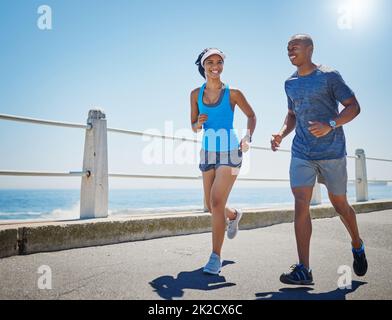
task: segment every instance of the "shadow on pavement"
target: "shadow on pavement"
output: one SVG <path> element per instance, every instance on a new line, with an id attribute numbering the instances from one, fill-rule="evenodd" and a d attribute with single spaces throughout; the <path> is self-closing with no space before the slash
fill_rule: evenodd
<path id="1" fill-rule="evenodd" d="M 149 283 L 157 294 L 164 299 L 171 300 L 175 297 L 182 297 L 184 293 L 184 289 L 193 289 L 206 291 L 219 289 L 221 288 L 235 286 L 235 283 L 227 283 L 225 277 L 218 275 L 210 275 L 202 273 L 203 267 L 193 271 L 184 271 L 179 273 L 176 278 L 167 275 L 156 278 Z M 229 264 L 234 264 L 234 261 L 228 261 L 224 260 L 221 267 L 223 267 Z"/>
<path id="2" fill-rule="evenodd" d="M 340 289 L 338 288 L 332 291 L 323 293 L 311 293 L 311 291 L 315 289 L 308 287 L 298 287 L 282 288 L 277 292 L 270 292 L 256 293 L 257 300 L 346 300 L 346 295 L 353 292 L 361 286 L 368 283 L 359 281 L 352 281 L 352 289 Z"/>

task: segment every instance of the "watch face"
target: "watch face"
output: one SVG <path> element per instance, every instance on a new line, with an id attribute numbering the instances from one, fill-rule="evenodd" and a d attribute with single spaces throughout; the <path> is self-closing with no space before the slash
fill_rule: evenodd
<path id="1" fill-rule="evenodd" d="M 330 124 L 331 127 L 335 127 L 336 126 L 336 122 L 332 120 L 331 120 L 329 124 Z"/>

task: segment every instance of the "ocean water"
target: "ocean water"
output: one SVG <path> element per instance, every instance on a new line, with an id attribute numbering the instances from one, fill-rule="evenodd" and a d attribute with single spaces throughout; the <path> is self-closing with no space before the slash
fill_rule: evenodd
<path id="1" fill-rule="evenodd" d="M 11 220 L 34 220 L 39 219 L 62 220 L 79 219 L 80 190 L 4 190 L 0 191 L 0 221 Z M 146 214 L 161 212 L 202 211 L 203 193 L 201 189 L 133 189 L 131 190 L 109 190 L 109 215 L 123 215 Z M 230 196 L 228 205 L 241 208 L 268 208 L 293 206 L 293 198 L 289 187 L 234 188 Z M 369 199 L 392 199 L 392 185 L 369 185 Z M 355 201 L 355 190 L 353 185 L 349 185 L 348 194 L 350 201 Z M 328 203 L 327 191 L 322 186 L 322 203 Z"/>

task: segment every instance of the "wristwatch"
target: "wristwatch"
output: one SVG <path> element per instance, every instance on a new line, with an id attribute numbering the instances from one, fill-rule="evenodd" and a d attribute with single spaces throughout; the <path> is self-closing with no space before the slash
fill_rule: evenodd
<path id="1" fill-rule="evenodd" d="M 334 130 L 335 128 L 336 130 L 336 124 L 337 126 L 336 121 L 332 120 L 329 121 L 329 122 L 330 127 Z"/>
<path id="2" fill-rule="evenodd" d="M 245 137 L 247 137 L 249 141 L 249 143 L 252 143 L 252 136 L 247 134 Z"/>

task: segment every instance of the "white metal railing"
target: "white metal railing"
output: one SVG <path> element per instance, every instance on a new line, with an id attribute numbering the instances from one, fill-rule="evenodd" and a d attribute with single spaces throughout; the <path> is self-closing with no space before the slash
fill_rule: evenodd
<path id="1" fill-rule="evenodd" d="M 10 115 L 0 114 L 0 119 L 4 120 L 8 120 L 12 121 L 29 123 L 45 125 L 54 126 L 64 127 L 73 128 L 90 129 L 91 127 L 89 124 L 85 125 L 81 124 L 77 124 L 64 122 L 51 121 L 47 120 L 36 119 L 32 118 L 22 117 Z"/>
<path id="2" fill-rule="evenodd" d="M 188 138 L 153 134 L 135 131 L 106 127 L 106 118 L 104 113 L 99 110 L 90 110 L 88 117 L 87 124 L 79 124 L 46 120 L 23 117 L 10 115 L 0 114 L 0 120 L 16 121 L 41 125 L 57 126 L 61 127 L 85 129 L 85 139 L 83 165 L 83 171 L 57 172 L 25 171 L 0 171 L 0 176 L 35 176 L 58 177 L 82 177 L 80 207 L 80 218 L 88 218 L 107 217 L 108 213 L 108 178 L 132 178 L 155 179 L 200 180 L 201 176 L 152 175 L 140 174 L 114 173 L 108 173 L 107 148 L 107 134 L 108 132 L 173 140 L 185 142 L 200 143 L 200 140 Z M 349 180 L 349 182 L 354 182 L 356 187 L 356 197 L 357 201 L 368 201 L 368 183 L 381 182 L 392 182 L 392 180 L 367 180 L 366 163 L 367 160 L 388 162 L 392 162 L 392 159 L 388 159 L 369 157 L 365 157 L 365 152 L 361 149 L 356 149 L 356 156 L 348 155 L 348 159 L 355 159 L 355 168 L 356 174 L 355 179 Z M 266 182 L 288 182 L 288 179 L 245 178 L 239 177 L 238 180 L 243 181 Z M 321 204 L 321 199 L 320 185 L 316 183 L 313 194 L 312 204 Z M 270 147 L 256 146 L 252 146 L 252 150 L 270 151 Z M 277 151 L 288 153 L 292 151 L 285 149 L 280 149 Z"/>
<path id="3" fill-rule="evenodd" d="M 34 171 L 20 171 L 9 170 L 5 171 L 0 171 L 0 176 L 32 176 L 55 177 L 80 177 L 84 176 L 88 177 L 92 174 L 90 171 L 72 172 L 74 171 L 66 172 L 56 172 Z M 152 179 L 162 179 L 185 180 L 198 180 L 202 179 L 202 176 L 185 176 L 163 175 L 148 175 L 136 174 L 114 173 L 109 173 L 108 176 L 114 178 L 129 178 Z M 289 182 L 289 179 L 269 178 L 241 178 L 241 177 L 236 180 L 245 181 L 268 182 Z M 392 183 L 392 180 L 368 180 L 368 183 L 376 183 L 381 182 Z M 349 179 L 348 182 L 353 183 L 357 181 L 354 179 Z"/>
<path id="4" fill-rule="evenodd" d="M 89 171 L 75 172 L 57 172 L 27 171 L 0 171 L 0 176 L 36 176 L 57 177 L 68 177 L 81 176 L 85 176 L 89 177 L 92 173 Z"/>

